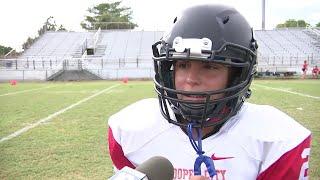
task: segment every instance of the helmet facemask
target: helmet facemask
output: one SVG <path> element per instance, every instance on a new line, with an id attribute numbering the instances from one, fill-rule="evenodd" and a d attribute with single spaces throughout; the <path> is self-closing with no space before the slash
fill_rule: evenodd
<path id="1" fill-rule="evenodd" d="M 249 94 L 249 88 L 253 75 L 255 71 L 254 66 L 256 60 L 255 55 L 251 50 L 240 46 L 228 43 L 224 44 L 218 51 L 205 50 L 201 50 L 201 54 L 197 53 L 195 56 L 191 50 L 187 48 L 182 52 L 177 52 L 175 49 L 163 41 L 156 43 L 153 47 L 153 53 L 159 57 L 153 56 L 156 73 L 154 81 L 155 83 L 155 89 L 158 95 L 161 111 L 164 117 L 171 123 L 184 127 L 191 122 L 197 125 L 194 127 L 205 127 L 218 125 L 223 123 L 231 117 L 235 115 Z M 229 79 L 227 88 L 213 91 L 209 91 L 195 92 L 176 90 L 174 81 L 175 77 L 174 66 L 177 60 L 212 62 L 222 64 L 229 68 Z M 189 101 L 178 98 L 180 95 L 187 96 L 202 96 L 206 99 L 202 101 Z M 172 113 L 170 115 L 170 107 L 174 114 L 180 116 L 188 122 L 180 122 Z M 161 44 L 160 51 L 158 50 L 157 46 Z M 214 99 L 215 96 L 219 96 L 220 98 Z"/>

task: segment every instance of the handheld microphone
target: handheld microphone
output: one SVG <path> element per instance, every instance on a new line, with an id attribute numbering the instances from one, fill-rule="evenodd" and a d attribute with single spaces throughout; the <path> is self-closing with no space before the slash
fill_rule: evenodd
<path id="1" fill-rule="evenodd" d="M 174 175 L 174 170 L 173 166 L 169 160 L 163 157 L 159 156 L 155 156 L 142 163 L 142 164 L 136 167 L 136 169 L 132 169 L 128 167 L 123 168 L 110 178 L 108 179 L 111 180 L 162 180 L 172 180 Z"/>

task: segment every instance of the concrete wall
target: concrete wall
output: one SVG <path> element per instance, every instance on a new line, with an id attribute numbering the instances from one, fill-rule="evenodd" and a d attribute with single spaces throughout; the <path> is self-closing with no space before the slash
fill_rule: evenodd
<path id="1" fill-rule="evenodd" d="M 121 79 L 125 77 L 130 78 L 141 78 L 152 79 L 154 76 L 154 72 L 152 68 L 139 68 L 141 69 L 133 68 L 125 68 L 123 69 L 102 69 L 88 70 L 91 72 L 99 76 L 104 79 Z M 37 80 L 44 81 L 50 76 L 59 70 L 9 70 L 1 69 L 0 72 L 0 81 L 15 80 L 24 80 L 28 81 Z"/>
<path id="2" fill-rule="evenodd" d="M 46 80 L 47 76 L 48 77 L 57 71 L 58 70 L 9 70 L 1 69 L 0 72 L 0 81 L 13 80 Z"/>
<path id="3" fill-rule="evenodd" d="M 125 68 L 123 69 L 104 69 L 88 70 L 91 72 L 99 76 L 104 79 L 121 79 L 125 77 L 130 78 L 141 78 L 152 79 L 154 76 L 154 72 L 153 68 L 138 68 L 140 69 L 134 68 Z"/>

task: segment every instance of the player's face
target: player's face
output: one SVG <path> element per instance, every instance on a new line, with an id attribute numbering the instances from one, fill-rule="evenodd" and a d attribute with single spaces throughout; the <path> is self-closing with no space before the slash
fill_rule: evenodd
<path id="1" fill-rule="evenodd" d="M 221 64 L 209 62 L 198 61 L 194 61 L 178 60 L 175 64 L 175 86 L 177 90 L 192 91 L 197 92 L 219 90 L 227 87 L 228 80 L 229 68 Z M 178 98 L 183 100 L 198 101 L 204 101 L 206 97 L 202 96 L 190 96 L 182 95 L 178 94 Z M 222 94 L 211 95 L 210 99 L 218 99 L 224 96 Z"/>

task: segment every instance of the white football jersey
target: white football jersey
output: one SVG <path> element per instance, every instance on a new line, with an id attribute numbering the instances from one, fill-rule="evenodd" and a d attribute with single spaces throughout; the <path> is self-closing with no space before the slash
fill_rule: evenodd
<path id="1" fill-rule="evenodd" d="M 246 102 L 238 113 L 224 124 L 218 132 L 202 141 L 202 148 L 206 156 L 212 157 L 217 174 L 212 179 L 220 180 L 229 179 L 233 180 L 270 179 L 304 179 L 308 177 L 308 159 L 310 151 L 311 132 L 302 126 L 286 114 L 268 105 L 259 105 L 251 104 Z M 159 106 L 158 99 L 153 98 L 151 99 L 145 99 L 132 104 L 110 117 L 108 122 L 109 126 L 108 138 L 110 155 L 114 165 L 118 169 L 128 166 L 133 168 L 154 156 L 162 156 L 167 158 L 174 166 L 174 179 L 188 179 L 193 173 L 193 168 L 195 160 L 198 156 L 191 145 L 187 135 L 178 126 L 168 123 L 161 114 Z M 209 176 L 204 163 L 202 169 L 202 175 Z"/>

